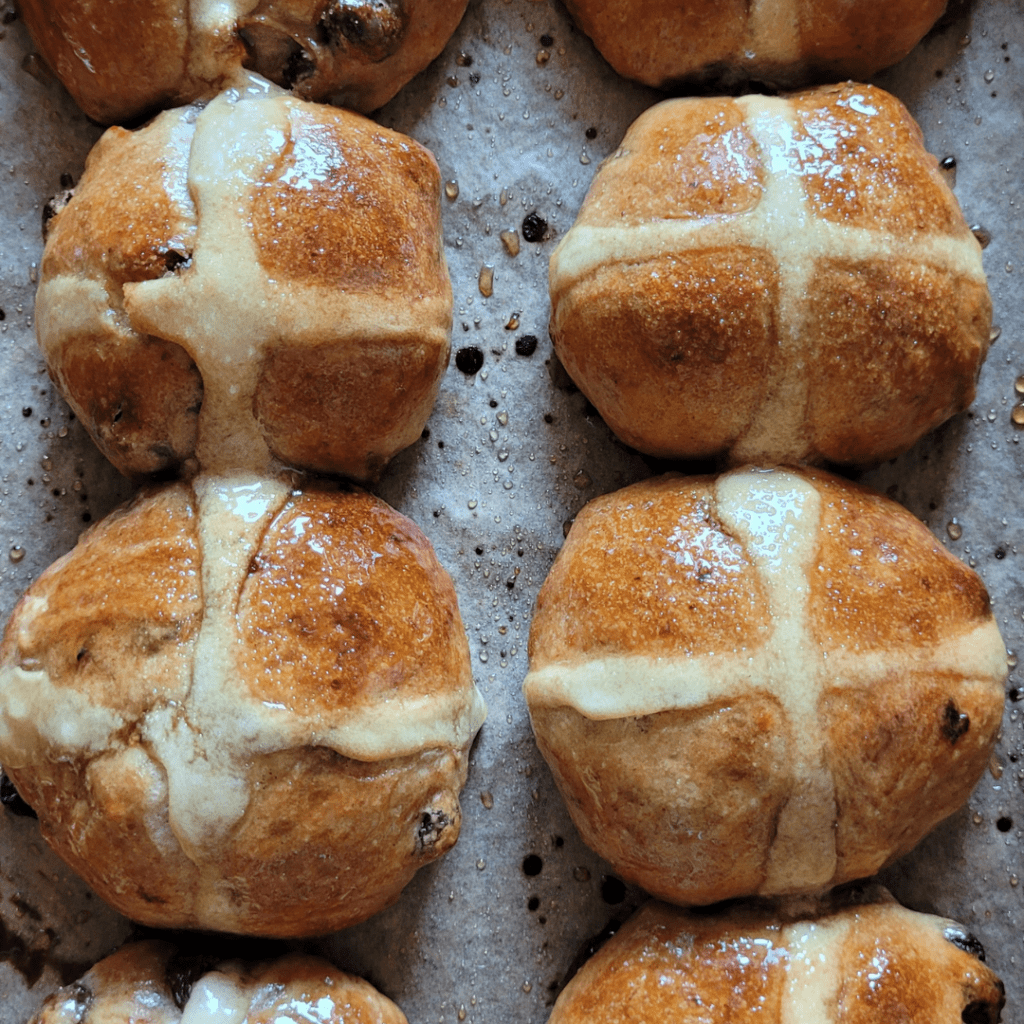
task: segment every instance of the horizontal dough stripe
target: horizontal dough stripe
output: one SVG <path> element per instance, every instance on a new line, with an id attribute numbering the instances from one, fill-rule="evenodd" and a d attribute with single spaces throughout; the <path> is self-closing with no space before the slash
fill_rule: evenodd
<path id="1" fill-rule="evenodd" d="M 253 756 L 302 747 L 325 747 L 354 760 L 369 762 L 399 758 L 436 748 L 466 746 L 484 720 L 484 703 L 476 690 L 471 696 L 390 700 L 371 708 L 349 713 L 345 725 L 328 729 L 317 728 L 316 717 L 306 718 L 275 705 L 238 698 L 239 720 L 262 727 L 258 738 L 245 739 L 238 745 L 241 756 Z M 13 769 L 27 767 L 53 748 L 88 756 L 121 748 L 117 735 L 126 725 L 125 719 L 113 709 L 94 704 L 76 689 L 54 685 L 45 671 L 11 667 L 0 671 L 0 745 L 4 752 L 4 764 Z M 139 719 L 139 732 L 149 732 L 152 722 L 167 713 L 167 705 L 159 705 Z M 181 709 L 174 709 L 174 716 L 188 715 L 188 699 Z"/>
<path id="2" fill-rule="evenodd" d="M 578 223 L 564 239 L 551 260 L 551 282 L 558 291 L 564 291 L 605 266 L 641 263 L 665 256 L 685 256 L 688 250 L 737 247 L 762 249 L 781 261 L 782 254 L 772 245 L 773 231 L 755 211 L 746 214 L 686 219 L 669 219 L 627 226 L 597 226 Z M 810 218 L 800 229 L 802 241 L 784 254 L 790 258 L 866 262 L 885 257 L 917 261 L 981 283 L 985 282 L 978 245 L 972 236 L 956 238 L 934 232 L 905 237 Z"/>
<path id="3" fill-rule="evenodd" d="M 529 704 L 540 707 L 569 707 L 595 721 L 697 708 L 754 691 L 770 691 L 775 655 L 766 647 L 748 654 L 723 653 L 694 656 L 656 657 L 633 655 L 554 663 L 528 672 L 523 686 Z M 970 631 L 934 645 L 905 648 L 906 658 L 896 666 L 891 654 L 844 651 L 821 652 L 820 671 L 839 686 L 871 686 L 898 670 L 948 674 L 965 680 L 998 677 L 1005 671 L 1005 649 L 995 622 L 991 620 Z"/>
<path id="4" fill-rule="evenodd" d="M 291 301 L 291 290 L 283 285 L 280 289 L 281 304 L 275 303 L 276 328 L 282 333 L 287 332 L 289 351 L 323 344 L 322 320 L 325 312 L 344 320 L 366 342 L 389 341 L 407 336 L 412 326 L 404 311 L 404 305 L 370 292 L 341 292 L 336 288 L 304 286 L 302 300 Z M 47 317 L 39 321 L 38 334 L 44 355 L 56 354 L 57 345 L 53 337 L 92 333 L 115 315 L 108 307 L 107 291 L 100 282 L 67 275 L 60 275 L 43 282 L 38 289 L 46 301 Z M 127 308 L 124 324 L 126 330 L 164 335 L 167 329 L 152 316 L 147 286 L 154 282 L 140 282 L 125 286 Z M 417 320 L 416 335 L 443 344 L 448 338 L 446 304 L 438 300 L 421 299 L 417 304 L 417 310 L 426 310 L 432 305 L 437 307 L 436 327 L 424 329 Z"/>

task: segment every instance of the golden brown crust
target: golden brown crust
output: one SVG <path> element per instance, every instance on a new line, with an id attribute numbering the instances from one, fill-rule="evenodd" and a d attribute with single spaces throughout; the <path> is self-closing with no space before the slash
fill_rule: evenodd
<path id="1" fill-rule="evenodd" d="M 391 457 L 420 437 L 448 360 L 451 293 L 440 236 L 440 172 L 425 148 L 356 114 L 288 99 L 247 96 L 237 102 L 167 112 L 136 133 L 111 128 L 95 148 L 73 200 L 52 220 L 37 305 L 38 334 L 54 380 L 100 447 L 121 471 L 133 476 L 225 459 L 229 468 L 265 468 L 271 456 L 288 465 L 365 480 L 375 478 Z M 236 450 L 224 445 L 232 434 L 241 437 Z M 250 159 L 253 145 L 267 149 Z"/>
<path id="2" fill-rule="evenodd" d="M 731 448 L 746 431 L 764 400 L 764 383 L 780 358 L 776 322 L 778 270 L 770 255 L 748 247 L 716 248 L 602 267 L 558 297 L 551 324 L 559 359 L 611 428 L 627 444 L 656 457 L 709 457 Z M 714 399 L 714 415 L 708 415 L 711 395 Z M 715 280 L 715 290 L 709 293 L 708 280 Z"/>
<path id="3" fill-rule="evenodd" d="M 606 60 L 622 75 L 671 92 L 698 84 L 729 87 L 754 82 L 789 87 L 825 80 L 866 79 L 905 56 L 944 12 L 946 0 L 919 2 L 860 0 L 839 5 L 819 0 L 792 0 L 783 4 L 754 0 L 616 0 L 567 0 L 566 7 Z"/>
<path id="4" fill-rule="evenodd" d="M 233 81 L 244 66 L 309 100 L 330 100 L 367 114 L 383 105 L 440 53 L 462 18 L 468 0 L 261 0 L 257 3 L 231 0 L 215 6 L 204 0 L 26 0 L 19 7 L 37 48 L 87 115 L 104 124 L 130 121 L 167 107 L 206 98 Z"/>
<path id="5" fill-rule="evenodd" d="M 253 232 L 261 263 L 270 275 L 352 290 L 392 290 L 397 294 L 433 291 L 444 282 L 444 265 L 436 243 L 440 180 L 438 165 L 428 150 L 409 138 L 362 118 L 342 115 L 328 107 L 305 104 L 291 109 L 292 138 L 254 190 L 252 206 Z"/>
<path id="6" fill-rule="evenodd" d="M 81 108 L 91 118 L 105 124 L 129 120 L 144 113 L 173 104 L 178 98 L 178 84 L 186 74 L 189 0 L 80 0 L 74 3 L 55 3 L 50 0 L 19 0 L 19 10 L 36 46 Z"/>
<path id="7" fill-rule="evenodd" d="M 44 672 L 59 685 L 76 688 L 94 704 L 122 710 L 127 716 L 137 715 L 159 694 L 161 699 L 180 699 L 186 691 L 189 661 L 202 615 L 201 589 L 195 573 L 199 552 L 195 511 L 189 489 L 178 484 L 144 496 L 93 526 L 80 539 L 77 547 L 46 569 L 14 609 L 0 649 L 0 663 L 19 663 Z"/>
<path id="8" fill-rule="evenodd" d="M 779 1024 L 787 1020 L 814 1020 L 829 1024 L 862 1024 L 898 1021 L 978 1020 L 995 1023 L 1004 1004 L 1003 985 L 991 970 L 953 941 L 967 934 L 953 922 L 903 910 L 881 889 L 871 903 L 837 908 L 825 905 L 802 908 L 784 904 L 775 907 L 735 908 L 716 914 L 699 916 L 660 904 L 647 904 L 589 960 L 561 993 L 549 1024 L 686 1024 L 723 1019 L 740 1024 Z"/>
<path id="9" fill-rule="evenodd" d="M 868 488 L 842 481 L 828 474 L 816 472 L 811 475 L 823 500 L 819 544 L 820 560 L 827 570 L 811 575 L 812 637 L 828 650 L 887 651 L 902 645 L 924 646 L 970 623 L 991 618 L 990 598 L 979 576 L 944 548 L 924 524 L 890 500 Z"/>
<path id="10" fill-rule="evenodd" d="M 105 456 L 124 472 L 132 475 L 164 471 L 180 465 L 195 449 L 198 412 L 203 398 L 202 378 L 191 357 L 178 345 L 136 330 L 124 310 L 123 286 L 127 283 L 157 279 L 189 258 L 196 242 L 195 214 L 185 186 L 180 141 L 192 133 L 187 118 L 164 118 L 138 134 L 112 128 L 91 151 L 75 196 L 53 221 L 42 265 L 43 281 L 64 276 L 91 283 L 89 299 L 109 305 L 110 315 L 76 323 L 73 317 L 47 354 L 51 376 Z"/>
<path id="11" fill-rule="evenodd" d="M 432 697 L 466 675 L 464 635 L 451 579 L 438 562 L 429 541 L 414 523 L 362 492 L 342 493 L 306 491 L 285 505 L 267 529 L 241 591 L 236 611 L 243 669 L 255 699 L 272 702 L 308 716 L 333 715 L 387 701 L 399 687 L 405 697 Z"/>
<path id="12" fill-rule="evenodd" d="M 367 493 L 288 492 L 254 524 L 254 548 L 234 571 L 215 564 L 240 546 L 212 549 L 217 523 L 209 483 L 200 477 L 195 491 L 182 483 L 154 491 L 99 525 L 36 582 L 16 609 L 0 651 L 0 748 L 5 769 L 38 816 L 46 840 L 106 899 L 132 919 L 162 927 L 192 927 L 284 936 L 323 933 L 361 921 L 393 901 L 418 868 L 446 852 L 458 838 L 469 742 L 480 723 L 483 707 L 473 686 L 468 649 L 451 582 L 416 526 Z M 248 482 L 225 488 L 256 493 Z"/>
<path id="13" fill-rule="evenodd" d="M 660 103 L 643 114 L 641 134 L 630 130 L 620 147 L 602 166 L 586 195 L 580 217 L 584 222 L 638 224 L 653 218 L 684 218 L 743 213 L 755 208 L 762 195 L 766 175 L 756 142 L 747 127 L 741 109 L 730 99 L 708 98 L 695 103 Z M 653 155 L 664 147 L 671 159 L 658 161 Z"/>
<path id="14" fill-rule="evenodd" d="M 759 646 L 770 614 L 761 582 L 743 546 L 727 532 L 715 514 L 711 479 L 668 475 L 592 500 L 580 513 L 538 596 L 528 644 L 532 669 L 559 661 L 629 654 L 641 649 L 653 656 Z"/>
<path id="15" fill-rule="evenodd" d="M 531 716 L 538 744 L 584 842 L 611 862 L 622 876 L 640 883 L 652 894 L 669 900 L 700 893 L 699 903 L 711 903 L 756 889 L 767 873 L 766 862 L 780 810 L 795 782 L 786 758 L 790 729 L 784 713 L 772 696 L 757 693 L 741 701 L 720 701 L 703 708 L 593 721 L 568 707 L 531 707 Z"/>
<path id="16" fill-rule="evenodd" d="M 565 368 L 621 438 L 646 453 L 669 458 L 724 456 L 730 463 L 816 461 L 863 464 L 900 454 L 924 433 L 969 405 L 989 342 L 991 306 L 981 267 L 980 251 L 911 118 L 899 102 L 876 88 L 848 83 L 786 97 L 667 101 L 641 116 L 597 176 L 574 225 L 551 260 L 552 339 Z"/>
<path id="17" fill-rule="evenodd" d="M 169 943 L 153 940 L 129 944 L 97 963 L 77 981 L 53 992 L 28 1024 L 70 1024 L 85 1020 L 92 1024 L 111 1024 L 115 1021 L 145 1020 L 146 1024 L 179 1024 L 181 1015 L 166 979 L 167 964 L 176 951 Z"/>
<path id="18" fill-rule="evenodd" d="M 945 11 L 948 0 L 922 0 L 918 2 L 890 2 L 886 0 L 865 0 L 849 5 L 838 5 L 812 0 L 803 4 L 799 18 L 799 40 L 809 71 L 809 79 L 834 81 L 849 78 L 863 80 L 901 60 L 932 27 Z"/>
<path id="19" fill-rule="evenodd" d="M 936 170 L 936 160 L 925 152 L 920 128 L 900 101 L 880 89 L 850 83 L 797 93 L 789 97 L 795 123 L 797 144 L 806 147 L 807 156 L 800 168 L 809 207 L 818 218 L 843 224 L 902 235 L 934 231 L 952 237 L 966 237 L 970 233 L 954 196 Z"/>
<path id="20" fill-rule="evenodd" d="M 873 873 L 912 847 L 925 833 L 962 804 L 984 769 L 1001 722 L 1006 655 L 980 578 L 936 543 L 927 529 L 898 504 L 822 472 L 746 470 L 715 478 L 661 477 L 597 499 L 581 512 L 539 595 L 530 638 L 530 669 L 524 687 L 537 740 L 583 838 L 626 878 L 675 903 L 704 904 L 736 896 L 816 891 Z"/>
<path id="21" fill-rule="evenodd" d="M 900 455 L 919 436 L 971 405 L 992 316 L 988 289 L 978 282 L 961 279 L 935 268 L 893 258 L 887 264 L 824 260 L 808 290 L 808 314 L 804 328 L 818 340 L 818 353 L 808 370 L 808 420 L 815 425 L 815 447 L 820 458 L 842 463 L 865 464 Z M 840 403 L 835 400 L 838 378 L 846 380 Z"/>

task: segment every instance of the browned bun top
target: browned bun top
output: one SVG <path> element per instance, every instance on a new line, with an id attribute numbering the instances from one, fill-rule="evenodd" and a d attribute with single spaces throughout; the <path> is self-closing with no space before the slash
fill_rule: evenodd
<path id="1" fill-rule="evenodd" d="M 77 547 L 43 574 L 17 606 L 0 649 L 0 762 L 37 813 L 47 840 L 101 895 L 127 915 L 150 924 L 280 935 L 322 933 L 362 920 L 395 899 L 417 868 L 449 849 L 459 833 L 458 793 L 465 779 L 468 745 L 483 719 L 484 705 L 473 684 L 466 639 L 451 582 L 416 525 L 367 493 L 291 488 L 281 479 L 203 477 L 151 491 L 88 531 Z"/>
<path id="2" fill-rule="evenodd" d="M 277 463 L 364 479 L 374 478 L 393 455 L 420 437 L 448 360 L 452 295 L 440 241 L 440 174 L 431 154 L 412 140 L 346 111 L 300 102 L 254 81 L 205 105 L 167 112 L 136 133 L 113 127 L 98 142 L 72 199 L 51 222 L 37 301 L 37 331 L 51 374 L 101 449 L 122 472 L 137 475 L 199 463 L 203 469 L 266 469 Z"/>
<path id="3" fill-rule="evenodd" d="M 945 0 L 851 0 L 840 4 L 818 0 L 790 0 L 782 3 L 752 0 L 567 0 L 566 7 L 606 60 L 622 75 L 671 92 L 698 84 L 728 87 L 754 82 L 789 87 L 827 80 L 866 79 L 906 56 L 946 9 Z"/>
<path id="4" fill-rule="evenodd" d="M 531 669 L 563 661 L 625 655 L 641 650 L 653 657 L 746 647 L 759 643 L 770 616 L 763 585 L 743 545 L 724 530 L 714 513 L 710 478 L 681 478 L 669 474 L 591 501 L 580 513 L 539 594 L 529 636 Z"/>
<path id="5" fill-rule="evenodd" d="M 748 650 L 762 645 L 773 627 L 765 573 L 749 543 L 721 518 L 718 478 L 667 474 L 594 499 L 581 511 L 539 595 L 530 638 L 531 666 L 614 655 L 695 655 L 709 651 Z M 818 570 L 806 572 L 809 613 L 810 642 L 828 653 L 892 651 L 899 645 L 926 646 L 993 620 L 988 595 L 979 576 L 941 546 L 923 523 L 895 502 L 875 492 L 819 470 L 781 469 L 769 472 L 741 470 L 729 475 L 735 481 L 765 481 L 766 493 L 791 481 L 805 481 L 818 496 L 812 562 Z"/>
<path id="6" fill-rule="evenodd" d="M 644 907 L 587 962 L 559 996 L 548 1024 L 685 1024 L 723 1020 L 741 1024 L 780 1024 L 794 1019 L 828 1024 L 890 1024 L 895 1021 L 975 1021 L 995 1024 L 1005 1001 L 1002 982 L 973 952 L 981 948 L 976 939 L 952 921 L 904 910 L 881 890 L 869 893 L 871 902 L 840 906 L 805 901 L 767 906 L 738 906 L 712 914 L 695 914 L 653 902 Z"/>
<path id="7" fill-rule="evenodd" d="M 179 1024 L 186 1017 L 192 1022 L 229 1018 L 244 1024 L 274 1024 L 279 1021 L 308 1020 L 312 1011 L 318 1024 L 407 1024 L 406 1018 L 396 1005 L 363 980 L 343 972 L 316 956 L 294 953 L 273 961 L 248 964 L 235 960 L 220 962 L 218 957 L 199 957 L 161 941 L 132 942 L 99 962 L 77 982 L 53 993 L 30 1024 L 120 1024 L 131 1020 L 148 1024 Z"/>
<path id="8" fill-rule="evenodd" d="M 463 17 L 467 0 L 225 0 L 106 0 L 101 5 L 85 0 L 23 0 L 19 8 L 36 45 L 86 115 L 104 124 L 130 121 L 168 107 L 202 99 L 235 82 L 246 68 L 310 100 L 332 100 L 345 107 L 369 114 L 384 104 L 439 54 Z"/>
<path id="9" fill-rule="evenodd" d="M 871 874 L 904 852 L 966 799 L 988 762 L 1001 720 L 1007 655 L 980 578 L 941 546 L 923 524 L 893 501 L 820 471 L 744 469 L 715 478 L 665 475 L 594 500 L 580 513 L 539 594 L 530 637 L 530 668 L 523 686 L 538 742 L 584 839 L 625 877 L 673 903 L 704 904 L 741 895 L 807 893 Z"/>
<path id="10" fill-rule="evenodd" d="M 186 77 L 189 28 L 189 0 L 107 0 L 101 5 L 80 0 L 68 3 L 51 0 L 19 0 L 19 10 L 36 47 L 81 108 L 91 118 L 105 124 L 127 120 L 178 102 L 179 83 Z"/>
<path id="11" fill-rule="evenodd" d="M 254 699 L 279 704 L 311 718 L 372 709 L 400 695 L 404 700 L 442 698 L 454 687 L 471 685 L 464 634 L 450 578 L 439 564 L 428 540 L 414 523 L 365 493 L 306 492 L 289 501 L 268 527 L 239 598 L 237 612 L 242 670 Z"/>
<path id="12" fill-rule="evenodd" d="M 872 87 L 847 83 L 788 96 L 669 100 L 642 114 L 596 176 L 576 222 L 551 258 L 552 338 L 564 366 L 622 440 L 648 453 L 669 458 L 723 456 L 731 463 L 817 461 L 863 464 L 896 455 L 973 399 L 976 377 L 988 348 L 991 309 L 979 249 L 910 116 L 895 98 Z"/>

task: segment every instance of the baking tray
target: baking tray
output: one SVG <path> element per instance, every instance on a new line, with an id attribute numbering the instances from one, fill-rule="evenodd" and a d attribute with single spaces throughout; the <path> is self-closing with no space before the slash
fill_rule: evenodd
<path id="1" fill-rule="evenodd" d="M 424 438 L 394 461 L 376 491 L 422 526 L 455 579 L 478 682 L 491 710 L 472 754 L 460 843 L 443 860 L 421 871 L 396 905 L 364 925 L 305 945 L 364 975 L 400 1004 L 412 1022 L 544 1022 L 561 982 L 596 935 L 644 899 L 581 844 L 533 741 L 520 689 L 527 668 L 526 641 L 535 594 L 563 540 L 565 526 L 589 499 L 666 468 L 620 445 L 554 360 L 548 334 L 547 261 L 571 224 L 592 176 L 638 114 L 661 96 L 620 79 L 604 64 L 555 0 L 472 0 L 465 20 L 442 56 L 377 117 L 432 148 L 456 198 L 443 198 L 446 247 L 455 293 L 454 352 L 475 347 L 484 359 L 476 374 L 461 373 L 453 359 Z M 955 190 L 967 218 L 992 236 L 984 257 L 1001 334 L 987 359 L 974 405 L 900 457 L 860 478 L 911 508 L 949 549 L 982 573 L 1010 652 L 1024 646 L 1022 432 L 1011 420 L 1021 373 L 1024 146 L 1024 3 L 1020 0 L 962 2 L 905 61 L 876 80 L 911 107 L 934 154 L 955 159 Z M 0 309 L 0 620 L 34 578 L 132 490 L 103 460 L 50 385 L 32 333 L 32 301 L 41 251 L 40 210 L 66 174 L 76 180 L 99 130 L 81 115 L 39 61 L 11 7 L 0 4 Z M 1008 988 L 1004 1022 L 1024 1023 L 1024 891 L 1020 841 L 1024 818 L 1024 750 L 1019 675 L 1012 672 L 1001 737 L 990 767 L 968 805 L 883 876 L 905 904 L 959 919 L 978 935 Z M 21 1024 L 53 988 L 116 947 L 132 926 L 106 907 L 47 850 L 33 820 L 0 813 L 0 1024 Z M 530 214 L 546 223 L 542 242 L 526 241 L 522 223 Z M 482 267 L 494 267 L 493 295 L 482 295 L 477 281 Z M 518 231 L 520 252 L 509 255 L 500 233 Z"/>

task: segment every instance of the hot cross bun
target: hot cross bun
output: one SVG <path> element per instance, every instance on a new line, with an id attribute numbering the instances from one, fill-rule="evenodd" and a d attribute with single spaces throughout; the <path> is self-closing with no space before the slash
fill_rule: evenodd
<path id="1" fill-rule="evenodd" d="M 611 938 L 573 978 L 558 999 L 548 1024 L 703 1024 L 708 1021 L 728 1021 L 732 1024 L 782 1024 L 787 1021 L 814 1021 L 823 1024 L 891 1024 L 896 1021 L 961 1021 L 973 1024 L 997 1024 L 1005 1001 L 1002 981 L 984 964 L 984 951 L 977 939 L 954 921 L 903 909 L 879 886 L 858 894 L 842 893 L 824 900 L 781 901 L 775 905 L 734 905 L 713 913 L 696 914 L 660 904 L 648 904 Z"/>
<path id="2" fill-rule="evenodd" d="M 237 474 L 155 488 L 97 525 L 31 586 L 13 613 L 0 650 L 0 763 L 39 817 L 41 830 L 55 850 L 115 908 L 143 924 L 282 936 L 323 933 L 363 920 L 395 900 L 417 869 L 451 848 L 460 832 L 459 792 L 466 778 L 469 745 L 484 717 L 484 704 L 473 683 L 467 642 L 451 582 L 416 525 L 364 491 L 338 492 Z"/>
<path id="3" fill-rule="evenodd" d="M 318 957 L 294 953 L 273 961 L 253 963 L 197 955 L 190 949 L 178 950 L 167 942 L 150 940 L 129 944 L 95 965 L 82 978 L 52 994 L 30 1024 L 177 1024 L 224 1024 L 289 1024 L 294 1021 L 315 1021 L 319 1024 L 408 1024 L 405 1016 L 397 1006 L 361 979 L 345 973 Z"/>
<path id="4" fill-rule="evenodd" d="M 37 334 L 52 376 L 105 455 L 125 474 L 138 475 L 182 467 L 270 470 L 280 464 L 364 480 L 374 478 L 393 455 L 421 436 L 449 356 L 452 295 L 440 237 L 440 174 L 432 155 L 417 143 L 358 115 L 286 96 L 267 82 L 254 78 L 205 105 L 167 111 L 136 133 L 112 127 L 95 146 L 75 195 L 51 222 L 36 303 Z"/>
<path id="5" fill-rule="evenodd" d="M 21 0 L 20 11 L 39 51 L 86 114 L 103 124 L 122 123 L 162 109 L 206 98 L 233 83 L 243 68 L 253 71 L 309 100 L 333 100 L 342 106 L 368 114 L 380 107 L 439 54 L 463 17 L 467 0 L 103 0 Z"/>
<path id="6" fill-rule="evenodd" d="M 611 66 L 622 75 L 668 91 L 701 85 L 728 87 L 755 82 L 790 88 L 818 81 L 865 80 L 907 55 L 945 11 L 945 0 L 783 0 L 565 0 L 570 13 Z"/>
<path id="7" fill-rule="evenodd" d="M 732 464 L 802 460 L 862 464 L 894 456 L 972 401 L 978 372 L 989 345 L 991 304 L 981 263 L 981 251 L 908 113 L 896 99 L 873 87 L 845 84 L 789 96 L 667 100 L 643 114 L 596 176 L 577 220 L 551 258 L 552 339 L 566 369 L 616 433 L 639 450 L 664 458 L 721 456 Z"/>
<path id="8" fill-rule="evenodd" d="M 821 472 L 746 469 L 715 478 L 663 476 L 594 500 L 579 514 L 539 596 L 530 636 L 530 668 L 523 686 L 537 740 L 584 840 L 628 879 L 672 903 L 706 904 L 737 896 L 811 893 L 871 874 L 915 845 L 924 834 L 963 804 L 987 764 L 1002 718 L 1007 656 L 981 579 L 937 543 L 925 526 L 894 502 Z"/>

